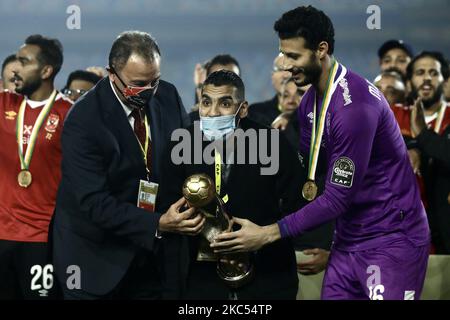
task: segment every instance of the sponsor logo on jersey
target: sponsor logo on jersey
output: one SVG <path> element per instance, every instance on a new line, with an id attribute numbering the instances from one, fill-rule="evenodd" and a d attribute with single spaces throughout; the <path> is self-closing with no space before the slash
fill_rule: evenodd
<path id="1" fill-rule="evenodd" d="M 368 90 L 370 94 L 376 98 L 381 101 L 382 93 L 370 82 L 366 79 L 366 81 L 368 85 Z"/>
<path id="2" fill-rule="evenodd" d="M 408 291 L 408 290 L 404 292 L 404 300 L 414 300 L 415 298 L 414 299 L 415 295 L 415 291 L 412 290 Z"/>
<path id="3" fill-rule="evenodd" d="M 351 97 L 348 86 L 348 82 L 347 82 L 346 78 L 342 78 L 339 83 L 339 84 L 343 90 L 343 92 L 344 106 L 346 106 L 352 103 Z"/>
<path id="4" fill-rule="evenodd" d="M 39 296 L 42 297 L 48 297 L 48 295 L 49 291 L 45 289 L 40 290 L 37 292 L 39 292 Z"/>
<path id="5" fill-rule="evenodd" d="M 33 125 L 28 125 L 30 126 L 24 125 L 23 134 L 24 135 L 31 135 L 33 127 Z"/>
<path id="6" fill-rule="evenodd" d="M 334 163 L 331 177 L 330 182 L 334 184 L 349 188 L 352 186 L 355 169 L 354 163 L 350 158 L 346 157 L 340 157 Z"/>
<path id="7" fill-rule="evenodd" d="M 8 120 L 15 120 L 15 118 L 17 114 L 15 111 L 5 111 L 5 118 Z"/>
<path id="8" fill-rule="evenodd" d="M 312 124 L 314 116 L 313 112 L 311 112 L 306 116 L 310 119 L 310 123 Z"/>

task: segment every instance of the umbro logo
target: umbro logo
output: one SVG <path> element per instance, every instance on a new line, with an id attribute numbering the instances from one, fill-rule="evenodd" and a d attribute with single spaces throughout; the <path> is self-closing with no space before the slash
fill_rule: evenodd
<path id="1" fill-rule="evenodd" d="M 306 116 L 310 119 L 310 123 L 314 122 L 313 121 L 314 116 L 313 112 L 311 112 Z"/>

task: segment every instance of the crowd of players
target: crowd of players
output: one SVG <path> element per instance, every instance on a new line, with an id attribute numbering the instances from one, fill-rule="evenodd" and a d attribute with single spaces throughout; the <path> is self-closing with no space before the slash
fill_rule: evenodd
<path id="1" fill-rule="evenodd" d="M 59 141 L 64 120 L 72 104 L 108 75 L 106 70 L 98 67 L 76 70 L 69 75 L 65 87 L 59 90 L 54 87 L 54 80 L 63 62 L 62 46 L 58 40 L 32 34 L 16 52 L 5 58 L 2 63 L 0 89 L 15 94 L 1 94 L 0 101 L 2 112 L 1 139 L 4 143 L 1 149 L 0 169 L 3 175 L 0 189 L 0 298 L 20 297 L 25 298 L 47 297 L 50 286 L 40 285 L 33 282 L 35 275 L 46 272 L 49 250 L 47 246 L 49 226 L 54 210 L 58 185 L 60 178 L 61 149 Z M 411 46 L 401 40 L 390 40 L 381 45 L 378 51 L 380 73 L 372 82 L 385 96 L 398 122 L 421 193 L 421 198 L 426 210 L 432 237 L 431 254 L 450 254 L 450 103 L 449 63 L 442 53 L 424 50 L 416 55 Z M 273 96 L 270 100 L 254 103 L 249 106 L 247 117 L 263 125 L 280 128 L 293 149 L 298 150 L 300 128 L 295 112 L 309 86 L 297 87 L 289 72 L 284 69 L 282 55 L 274 58 L 272 72 Z M 334 226 L 331 222 L 295 238 L 295 248 L 310 256 L 309 260 L 298 265 L 298 271 L 304 274 L 314 274 L 324 270 L 328 260 Z M 219 70 L 229 70 L 240 76 L 242 71 L 238 61 L 229 54 L 220 54 L 194 68 L 195 103 L 189 115 L 191 123 L 199 119 L 198 104 L 201 99 L 202 85 L 209 75 Z M 12 163 L 8 155 L 16 153 L 18 143 L 20 163 Z M 32 192 L 25 189 L 32 183 L 39 185 Z M 8 138 L 16 136 L 17 145 L 8 143 Z M 33 153 L 34 145 L 47 143 L 45 148 L 37 148 Z M 48 118 L 42 118 L 40 109 L 46 110 Z M 44 135 L 37 135 L 41 125 L 45 131 Z M 42 267 L 39 271 L 28 268 L 35 265 Z M 319 194 L 324 189 L 319 179 Z M 18 177 L 16 171 L 18 164 L 21 172 Z M 18 120 L 23 122 L 20 127 L 15 125 Z M 23 115 L 27 105 L 30 109 Z M 10 183 L 17 180 L 19 185 Z"/>

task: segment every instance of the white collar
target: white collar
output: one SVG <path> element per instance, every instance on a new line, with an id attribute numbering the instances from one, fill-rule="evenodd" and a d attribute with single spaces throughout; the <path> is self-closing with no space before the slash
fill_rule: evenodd
<path id="1" fill-rule="evenodd" d="M 436 112 L 431 115 L 425 116 L 425 120 L 426 124 L 429 124 L 438 117 L 438 112 Z"/>
<path id="2" fill-rule="evenodd" d="M 425 121 L 428 126 L 432 121 L 433 121 L 438 118 L 439 114 L 444 110 L 441 109 L 445 109 L 446 105 L 446 103 L 445 101 L 441 101 L 441 104 L 438 110 L 436 110 L 433 114 L 429 115 L 425 115 Z"/>
<path id="3" fill-rule="evenodd" d="M 41 101 L 37 101 L 28 99 L 28 97 L 25 97 L 27 105 L 32 109 L 36 109 L 37 108 L 42 107 L 47 104 L 50 98 L 50 97 L 45 100 Z M 62 95 L 59 91 L 56 96 L 55 101 L 63 97 L 62 96 Z"/>

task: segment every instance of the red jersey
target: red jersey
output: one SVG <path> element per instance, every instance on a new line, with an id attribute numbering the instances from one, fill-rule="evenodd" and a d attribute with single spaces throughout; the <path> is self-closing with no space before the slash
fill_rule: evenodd
<path id="1" fill-rule="evenodd" d="M 402 135 L 408 137 L 412 137 L 410 125 L 411 117 L 411 111 L 414 106 L 406 106 L 402 104 L 394 104 L 391 108 L 399 125 Z M 439 119 L 439 110 L 436 115 L 436 116 L 431 118 L 427 123 L 428 128 L 437 129 L 436 126 L 440 121 L 440 127 L 437 133 L 441 136 L 445 130 L 450 124 L 450 104 L 446 102 L 445 111 L 444 109 L 442 120 Z M 417 175 L 417 179 L 419 184 L 421 193 L 421 198 L 426 208 L 427 206 L 427 200 L 425 194 L 424 182 L 421 176 Z"/>
<path id="2" fill-rule="evenodd" d="M 411 113 L 413 106 L 406 106 L 402 104 L 394 104 L 391 108 L 396 118 L 401 130 L 402 135 L 405 136 L 411 137 L 412 135 L 410 127 Z M 446 107 L 444 113 L 442 121 L 438 134 L 442 135 L 445 130 L 450 123 L 450 103 L 446 103 Z M 436 123 L 439 117 L 437 114 L 432 120 L 427 122 L 428 128 L 436 128 Z"/>
<path id="3" fill-rule="evenodd" d="M 61 161 L 61 136 L 64 119 L 72 103 L 59 92 L 56 98 L 52 108 L 42 124 L 37 137 L 29 169 L 32 175 L 32 183 L 26 189 L 18 185 L 18 175 L 21 169 L 16 132 L 16 127 L 19 109 L 24 97 L 10 92 L 0 92 L 0 170 L 1 174 L 0 181 L 0 239 L 13 241 L 34 242 L 47 242 L 49 223 L 55 207 L 57 189 L 60 181 L 61 175 L 60 165 Z M 46 102 L 27 101 L 25 108 L 23 127 L 23 154 L 27 150 L 30 137 L 37 118 Z"/>

